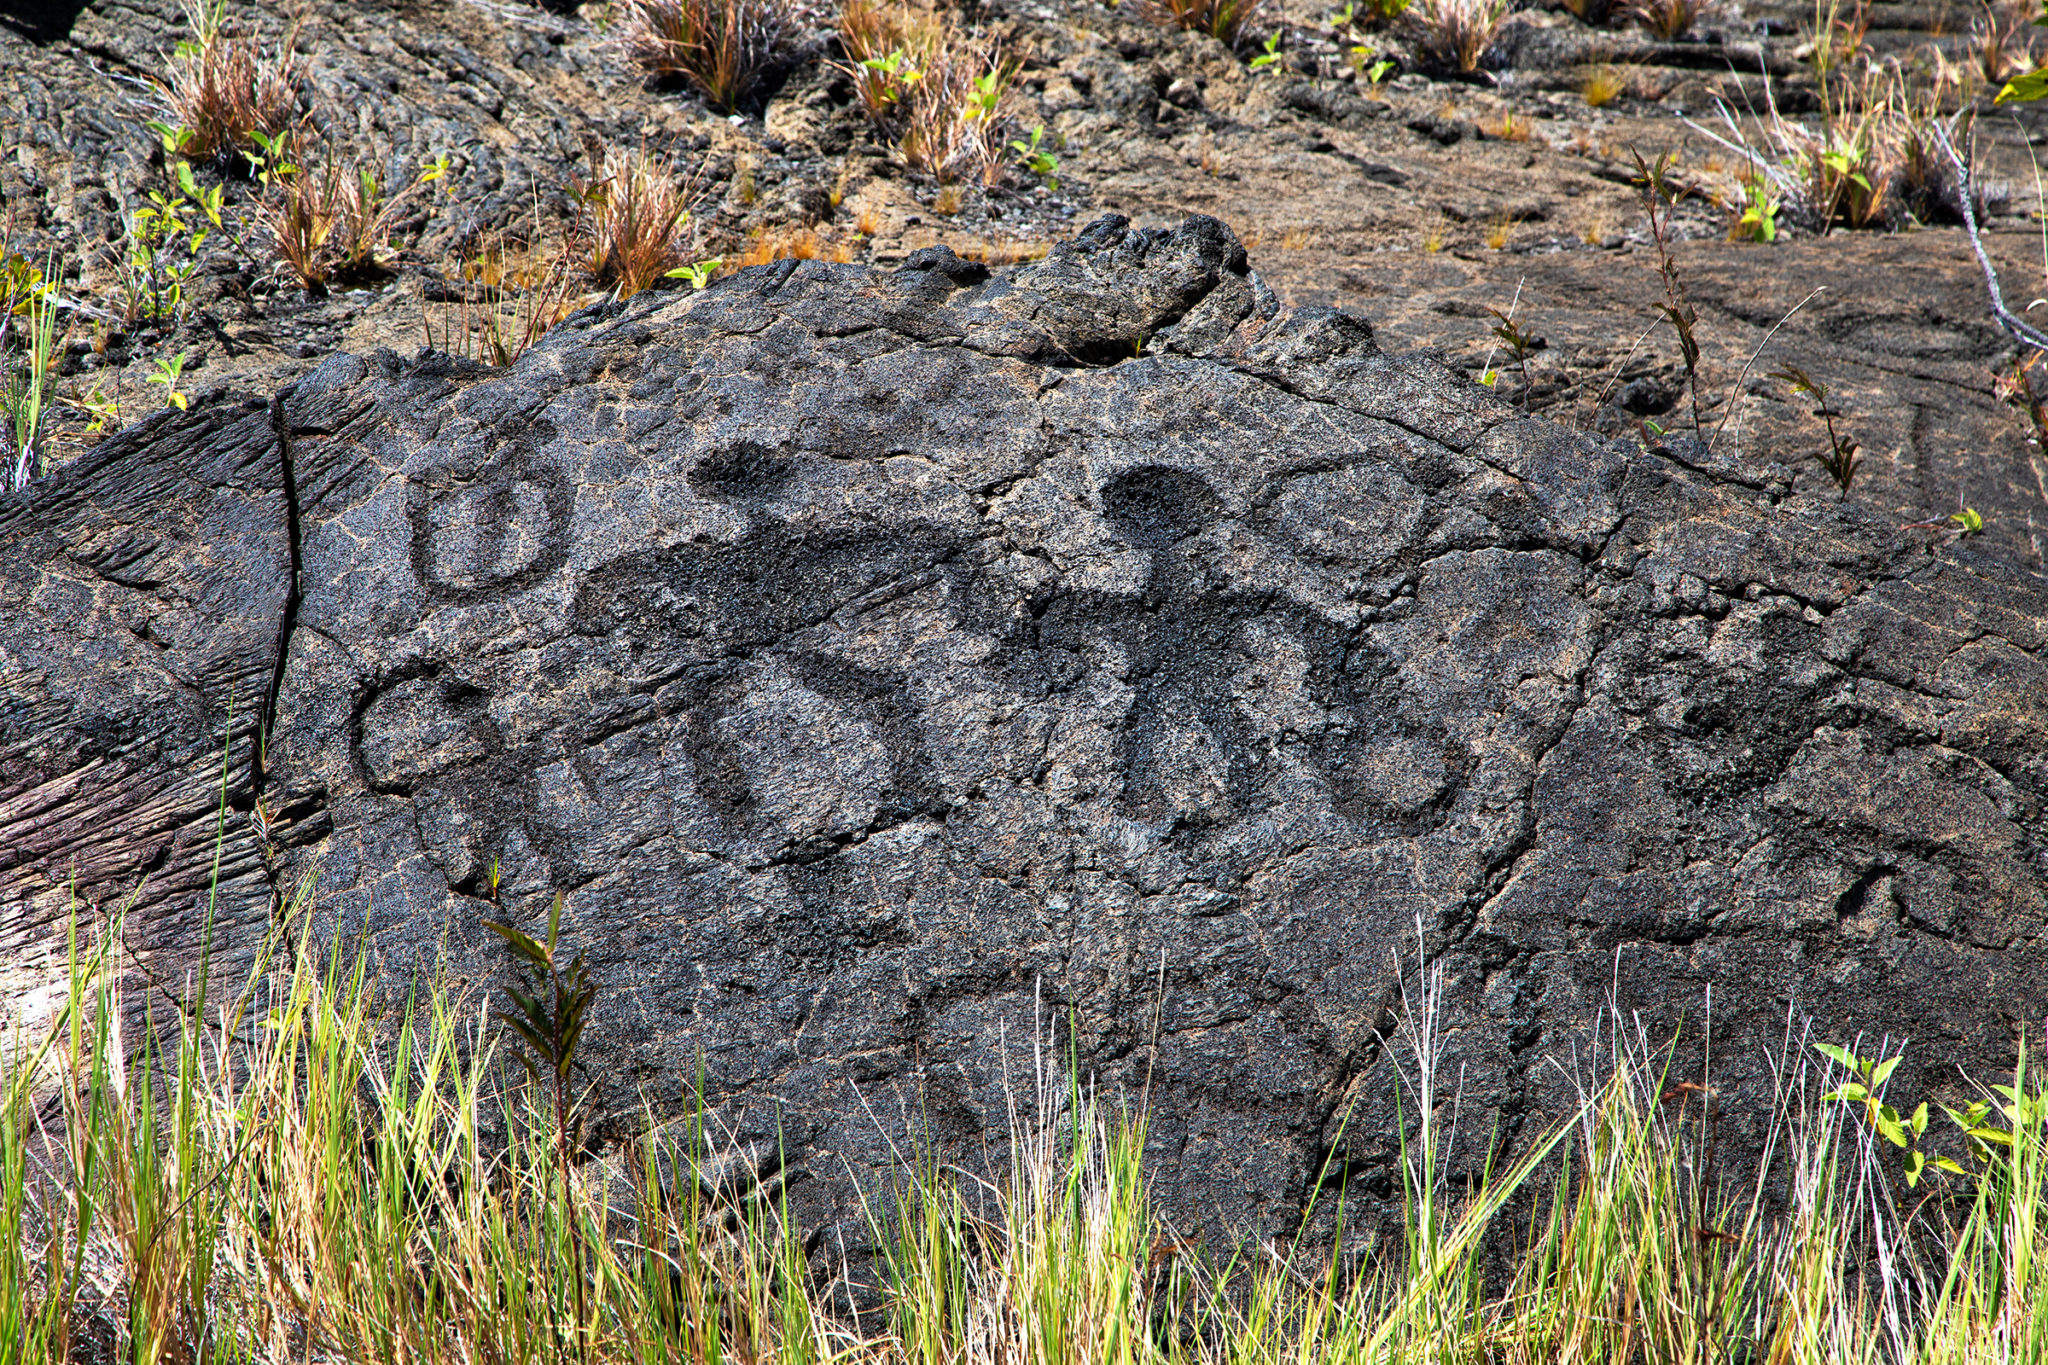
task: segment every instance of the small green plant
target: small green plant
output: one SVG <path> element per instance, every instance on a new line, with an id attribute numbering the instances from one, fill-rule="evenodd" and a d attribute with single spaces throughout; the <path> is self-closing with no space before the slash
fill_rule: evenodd
<path id="1" fill-rule="evenodd" d="M 1888 1141 L 1907 1150 L 1905 1170 L 1909 1186 L 1916 1185 L 1926 1164 L 1918 1145 L 1928 1125 L 1928 1105 L 1923 1101 L 1911 1115 L 1903 1118 L 1882 1096 L 1887 1082 L 1900 1063 L 1903 1056 L 1865 1059 L 1838 1045 L 1817 1043 L 1815 1048 L 1849 1074 L 1842 1085 L 1822 1095 L 1822 1102 L 1858 1106 L 1869 1125 Z M 1945 1169 L 1962 1170 L 1952 1162 L 1945 1162 Z"/>
<path id="2" fill-rule="evenodd" d="M 723 264 L 722 258 L 712 258 L 676 268 L 666 272 L 666 277 L 684 279 L 690 284 L 693 290 L 701 291 L 709 284 Z"/>
<path id="3" fill-rule="evenodd" d="M 1343 9 L 1333 13 L 1330 18 L 1331 27 L 1340 35 L 1350 32 L 1362 25 L 1396 19 L 1408 10 L 1413 0 L 1366 0 L 1362 6 L 1355 0 L 1350 0 Z"/>
<path id="4" fill-rule="evenodd" d="M 183 370 L 189 358 L 189 352 L 182 350 L 171 358 L 157 357 L 154 361 L 155 372 L 145 378 L 147 383 L 161 385 L 165 391 L 165 400 L 167 404 L 181 411 L 187 410 L 189 398 L 179 387 Z"/>
<path id="5" fill-rule="evenodd" d="M 1381 83 L 1388 74 L 1397 68 L 1398 63 L 1393 60 L 1377 56 L 1375 50 L 1365 45 L 1353 45 L 1347 51 L 1347 61 L 1353 70 L 1364 77 L 1373 85 Z"/>
<path id="6" fill-rule="evenodd" d="M 963 104 L 963 118 L 970 123 L 993 123 L 997 118 L 1000 105 L 1008 92 L 1010 81 L 1007 73 L 998 67 L 972 77 Z"/>
<path id="7" fill-rule="evenodd" d="M 565 969 L 558 962 L 559 930 L 564 896 L 558 892 L 551 902 L 545 942 L 507 924 L 488 920 L 484 926 L 504 939 L 516 955 L 528 991 L 508 986 L 505 991 L 515 1010 L 494 1012 L 493 1016 L 518 1036 L 528 1050 L 516 1055 L 532 1084 L 545 1095 L 551 1112 L 557 1170 L 564 1199 L 573 1197 L 573 1152 L 580 1147 L 585 1095 L 572 1091 L 572 1067 L 598 988 L 589 976 L 580 950 Z M 589 1323 L 581 1265 L 585 1256 L 575 1225 L 571 1225 L 572 1255 L 579 1269 L 575 1279 L 577 1326 L 580 1348 Z"/>
<path id="8" fill-rule="evenodd" d="M 1058 158 L 1042 147 L 1044 129 L 1041 123 L 1033 127 L 1028 143 L 1022 140 L 1012 140 L 1009 145 L 1023 168 L 1040 179 L 1049 191 L 1058 191 L 1057 175 Z"/>
<path id="9" fill-rule="evenodd" d="M 1837 422 L 1844 414 L 1830 403 L 1828 387 L 1799 368 L 1788 364 L 1769 375 L 1788 384 L 1794 393 L 1811 395 L 1817 404 L 1811 414 L 1824 422 L 1829 446 L 1815 457 L 1843 495 L 1848 492 L 1861 462 L 1858 443 L 1844 431 L 1838 430 Z"/>
<path id="10" fill-rule="evenodd" d="M 6 464 L 0 468 L 0 486 L 19 491 L 34 476 L 47 470 L 48 458 L 43 436 L 53 391 L 51 375 L 54 358 L 58 304 L 53 262 L 45 269 L 37 269 L 17 254 L 0 259 L 0 378 L 0 410 L 4 410 L 8 443 Z M 12 335 L 18 324 L 23 330 L 17 343 Z"/>
<path id="11" fill-rule="evenodd" d="M 1282 36 L 1279 32 L 1275 32 L 1263 44 L 1260 53 L 1251 59 L 1249 65 L 1252 71 L 1271 70 L 1278 70 L 1285 59 L 1279 50 Z"/>
<path id="12" fill-rule="evenodd" d="M 1769 243 L 1774 242 L 1777 235 L 1776 217 L 1781 207 L 1781 200 L 1773 191 L 1767 179 L 1759 174 L 1746 182 L 1742 207 L 1731 228 L 1730 239 Z"/>
<path id="13" fill-rule="evenodd" d="M 147 202 L 132 213 L 122 251 L 115 258 L 116 275 L 121 294 L 124 324 L 175 322 L 184 314 L 186 286 L 197 268 L 199 251 L 209 231 L 188 221 L 196 206 L 178 190 L 148 191 Z"/>
<path id="14" fill-rule="evenodd" d="M 1984 528 L 1984 518 L 1973 508 L 1966 506 L 1949 516 L 1949 520 L 1959 525 L 1962 537 L 1981 533 Z"/>

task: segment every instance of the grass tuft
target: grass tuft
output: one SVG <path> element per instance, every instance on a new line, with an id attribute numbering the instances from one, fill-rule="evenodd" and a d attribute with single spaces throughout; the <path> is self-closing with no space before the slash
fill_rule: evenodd
<path id="1" fill-rule="evenodd" d="M 1574 1056 L 1552 1062 L 1577 1100 L 1570 1118 L 1472 1176 L 1463 1158 L 1439 967 L 1405 974 L 1391 1184 L 1401 1215 L 1394 1237 L 1363 1246 L 1289 1238 L 1209 1250 L 1180 1237 L 1149 1196 L 1148 1115 L 1101 1094 L 1042 1042 L 1021 1091 L 1008 1085 L 1009 1148 L 978 1176 L 920 1149 L 863 1187 L 873 1276 L 811 1257 L 777 1181 L 734 1187 L 708 1111 L 645 1131 L 602 1158 L 568 1159 L 576 1110 L 559 1080 L 577 967 L 559 970 L 552 916 L 548 941 L 522 950 L 556 1003 L 522 1078 L 486 1008 L 430 980 L 400 1000 L 379 993 L 360 951 L 272 936 L 232 995 L 203 995 L 184 1011 L 129 996 L 118 923 L 71 936 L 54 1018 L 0 1051 L 0 1335 L 22 1360 L 457 1365 L 714 1365 L 1228 1365 L 1468 1361 L 2020 1363 L 2048 1354 L 2048 1096 L 2024 1064 L 1940 1131 L 1884 1093 L 1898 1061 L 1787 1040 L 1764 1112 L 1733 1113 L 1709 1073 L 1693 1073 L 1615 1013 Z M 1342 1183 L 1323 1171 L 1303 1225 L 1344 1227 Z M 1724 1169 L 1724 1123 L 1755 1133 L 1763 1158 L 1746 1169 Z M 602 995 L 587 1000 L 591 1029 L 607 1027 Z M 285 923 L 303 918 L 311 887 L 300 886 Z M 1896 1198 L 1902 1150 L 1914 1201 Z"/>
<path id="2" fill-rule="evenodd" d="M 998 40 L 962 26 L 947 12 L 918 3 L 892 3 L 887 0 L 847 0 L 840 12 L 839 39 L 855 94 L 884 140 L 895 147 L 907 165 L 946 181 L 965 172 L 989 185 L 997 184 L 1009 163 L 1005 110 L 1022 64 Z"/>
<path id="3" fill-rule="evenodd" d="M 1265 7 L 1265 0 L 1141 0 L 1140 13 L 1148 21 L 1162 26 L 1204 33 L 1235 49 L 1247 37 L 1247 30 Z"/>
<path id="4" fill-rule="evenodd" d="M 755 93 L 762 77 L 782 55 L 794 33 L 795 11 L 789 0 L 624 0 L 617 42 L 633 61 L 652 74 L 682 78 L 698 90 L 713 107 L 730 113 Z"/>
<path id="5" fill-rule="evenodd" d="M 1402 15 L 1417 57 L 1425 64 L 1464 75 L 1479 71 L 1508 12 L 1508 0 L 1415 0 Z"/>
<path id="6" fill-rule="evenodd" d="M 198 162 L 222 163 L 255 150 L 259 133 L 271 137 L 286 130 L 297 117 L 297 86 L 301 73 L 293 49 L 296 31 L 280 48 L 266 52 L 254 39 L 232 39 L 223 35 L 225 0 L 183 0 L 186 19 L 195 36 L 177 45 L 157 83 L 171 118 L 154 126 L 171 152 Z"/>
<path id="7" fill-rule="evenodd" d="M 632 152 L 607 146 L 595 148 L 592 182 L 571 186 L 582 210 L 587 272 L 599 287 L 609 289 L 620 299 L 632 297 L 693 260 L 694 238 L 689 186 L 673 166 L 651 155 L 644 146 Z"/>
<path id="8" fill-rule="evenodd" d="M 1624 8 L 1654 36 L 1668 43 L 1684 37 L 1711 6 L 1714 0 L 1630 0 Z"/>

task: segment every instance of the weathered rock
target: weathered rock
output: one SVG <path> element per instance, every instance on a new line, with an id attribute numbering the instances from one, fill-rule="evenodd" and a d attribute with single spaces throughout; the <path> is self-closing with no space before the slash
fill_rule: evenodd
<path id="1" fill-rule="evenodd" d="M 1317 309 L 1280 315 L 1221 225 L 1194 218 L 1169 235 L 1099 221 L 1036 267 L 993 273 L 934 252 L 893 273 L 794 261 L 576 318 L 507 372 L 388 354 L 332 358 L 273 405 L 161 419 L 0 508 L 0 901 L 17 965 L 57 930 L 72 877 L 95 900 L 136 899 L 135 940 L 160 981 L 193 964 L 223 781 L 228 805 L 216 934 L 230 956 L 261 937 L 291 883 L 317 867 L 319 928 L 366 936 L 392 976 L 438 963 L 457 984 L 486 988 L 508 965 L 483 919 L 541 920 L 554 893 L 604 988 L 585 1056 L 617 1121 L 681 1110 L 701 1065 L 734 1133 L 805 1165 L 819 1216 L 898 1122 L 976 1151 L 1035 1027 L 1070 1017 L 1085 1064 L 1150 1086 L 1162 1192 L 1190 1215 L 1285 1227 L 1328 1157 L 1371 1190 L 1392 1173 L 1388 1032 L 1401 1007 L 1395 958 L 1421 931 L 1450 974 L 1444 1028 L 1471 1132 L 1555 1108 L 1560 1081 L 1535 1063 L 1571 1042 L 1610 998 L 1662 1030 L 1711 1011 L 1722 1100 L 1738 1133 L 1787 1012 L 1920 1038 L 1918 1084 L 2009 1055 L 2011 1025 L 2048 1005 L 2048 578 L 1937 534 L 1898 530 L 1846 500 L 1782 494 L 1696 446 L 1643 455 L 1530 418 L 1429 362 L 1382 352 L 1361 319 Z"/>

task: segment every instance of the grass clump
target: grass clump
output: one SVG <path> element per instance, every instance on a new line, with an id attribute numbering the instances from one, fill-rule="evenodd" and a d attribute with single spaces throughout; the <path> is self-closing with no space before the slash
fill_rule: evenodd
<path id="1" fill-rule="evenodd" d="M 1265 0 L 1141 0 L 1140 13 L 1147 20 L 1158 25 L 1208 34 L 1235 50 L 1248 35 L 1247 31 L 1265 7 Z"/>
<path id="2" fill-rule="evenodd" d="M 1664 41 L 1674 41 L 1688 34 L 1711 4 L 1713 0 L 1631 0 L 1625 7 L 1627 13 L 1634 17 L 1654 36 Z"/>
<path id="3" fill-rule="evenodd" d="M 709 1116 L 651 1130 L 603 1159 L 584 1156 L 570 1065 L 579 1031 L 606 1027 L 606 1000 L 558 953 L 559 904 L 544 941 L 505 927 L 531 983 L 513 999 L 524 1079 L 486 1010 L 429 981 L 400 1001 L 379 995 L 360 953 L 299 938 L 288 955 L 267 943 L 231 996 L 200 994 L 182 1012 L 126 997 L 117 924 L 91 942 L 74 932 L 53 1017 L 33 1035 L 15 1033 L 0 1065 L 0 1334 L 30 1360 L 447 1362 L 860 1364 L 1223 1365 L 1267 1361 L 1389 1362 L 2038 1361 L 2048 1345 L 2048 1098 L 2022 1061 L 2007 1084 L 1949 1110 L 1951 1136 L 1884 1093 L 1898 1060 L 1785 1048 L 1754 1168 L 1722 1169 L 1722 1098 L 1634 1028 L 1609 1028 L 1561 1071 L 1578 1095 L 1575 1114 L 1472 1183 L 1451 1176 L 1458 1101 L 1441 1088 L 1444 976 L 1421 974 L 1390 1048 L 1399 1068 L 1398 1235 L 1364 1248 L 1282 1241 L 1219 1256 L 1181 1238 L 1149 1198 L 1147 1114 L 1113 1103 L 1039 1052 L 1022 1095 L 1008 1085 L 1010 1144 L 991 1173 L 972 1177 L 921 1151 L 864 1188 L 874 1275 L 811 1261 L 779 1188 L 722 1178 Z M 1306 1222 L 1343 1226 L 1341 1185 L 1323 1179 Z M 1898 1168 L 1921 1188 L 1909 1208 L 1895 1198 Z"/>
<path id="4" fill-rule="evenodd" d="M 352 157 L 330 143 L 301 164 L 290 145 L 289 133 L 259 140 L 259 178 L 269 193 L 257 203 L 257 213 L 281 267 L 309 294 L 324 294 L 330 284 L 364 279 L 384 272 L 394 259 L 391 244 L 395 226 L 412 206 L 412 201 L 446 173 L 446 158 L 423 168 L 409 185 L 392 195 L 372 158 Z M 217 202 L 213 218 L 220 221 Z"/>
<path id="5" fill-rule="evenodd" d="M 1022 64 L 995 39 L 960 25 L 949 13 L 928 6 L 884 0 L 847 0 L 840 12 L 839 42 L 856 95 L 884 141 L 896 148 L 906 164 L 945 181 L 969 173 L 990 186 L 998 181 L 1009 163 L 1005 106 Z"/>
<path id="6" fill-rule="evenodd" d="M 698 90 L 713 107 L 730 113 L 755 93 L 763 77 L 781 57 L 794 32 L 795 10 L 789 0 L 624 0 L 617 40 L 629 58 L 654 75 L 679 77 Z"/>
<path id="7" fill-rule="evenodd" d="M 573 188 L 583 216 L 581 233 L 586 244 L 585 269 L 596 285 L 622 299 L 631 297 L 693 262 L 695 242 L 689 183 L 673 165 L 652 155 L 644 146 L 634 151 L 604 145 L 594 150 L 594 180 Z"/>
<path id="8" fill-rule="evenodd" d="M 297 117 L 297 85 L 301 74 L 290 37 L 275 50 L 266 51 L 252 39 L 232 39 L 222 34 L 226 0 L 184 0 L 185 17 L 194 37 L 178 43 L 157 83 L 170 117 L 153 125 L 170 151 L 199 163 L 226 163 L 256 149 L 258 134 L 273 136 L 284 131 Z"/>
<path id="9" fill-rule="evenodd" d="M 48 470 L 49 460 L 45 428 L 55 404 L 54 368 L 57 357 L 57 316 L 59 309 L 56 281 L 19 254 L 0 254 L 0 432 L 7 444 L 0 456 L 0 491 L 19 491 L 34 477 Z"/>
<path id="10" fill-rule="evenodd" d="M 1508 0 L 1414 0 L 1402 16 L 1417 58 L 1426 65 L 1460 74 L 1472 74 L 1480 69 L 1509 10 Z"/>
<path id="11" fill-rule="evenodd" d="M 1626 73 L 1613 64 L 1602 63 L 1589 66 L 1580 75 L 1580 94 L 1589 108 L 1600 108 L 1610 104 L 1626 92 L 1628 85 Z"/>

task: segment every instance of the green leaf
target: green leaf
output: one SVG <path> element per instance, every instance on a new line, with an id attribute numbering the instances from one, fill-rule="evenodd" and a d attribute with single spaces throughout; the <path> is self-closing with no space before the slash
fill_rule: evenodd
<path id="1" fill-rule="evenodd" d="M 1857 1059 L 1847 1049 L 1834 1044 L 1816 1043 L 1814 1047 L 1826 1057 L 1841 1066 L 1852 1071 L 1857 1069 Z M 1782 372 L 1772 377 L 1782 377 Z"/>
<path id="2" fill-rule="evenodd" d="M 1968 1171 L 1953 1159 L 1945 1157 L 1937 1156 L 1934 1160 L 1934 1165 L 1939 1169 L 1957 1175 L 1967 1175 Z"/>
<path id="3" fill-rule="evenodd" d="M 1911 1129 L 1916 1139 L 1924 1134 L 1928 1125 L 1929 1109 L 1927 1102 L 1923 1101 L 1915 1110 L 1910 1120 Z"/>
<path id="4" fill-rule="evenodd" d="M 1870 1083 L 1873 1089 L 1883 1086 L 1889 1077 L 1897 1067 L 1902 1059 L 1900 1056 L 1895 1056 L 1878 1064 L 1872 1073 Z"/>
<path id="5" fill-rule="evenodd" d="M 1996 96 L 1995 103 L 2004 104 L 2010 102 L 2028 102 L 2037 101 L 2048 95 L 2048 66 L 2028 73 L 2006 83 Z"/>
<path id="6" fill-rule="evenodd" d="M 1906 1133 L 1894 1110 L 1889 1105 L 1879 1105 L 1873 1115 L 1872 1120 L 1874 1125 L 1884 1137 L 1895 1145 L 1903 1148 L 1909 1145 Z"/>
<path id="7" fill-rule="evenodd" d="M 547 950 L 531 936 L 507 924 L 485 921 L 484 927 L 498 934 L 505 939 L 515 952 L 539 968 L 545 969 L 549 962 Z"/>
<path id="8" fill-rule="evenodd" d="M 1905 1160 L 1905 1174 L 1909 1188 L 1916 1187 L 1925 1165 L 1925 1159 L 1919 1151 L 1915 1150 L 1907 1153 Z"/>

